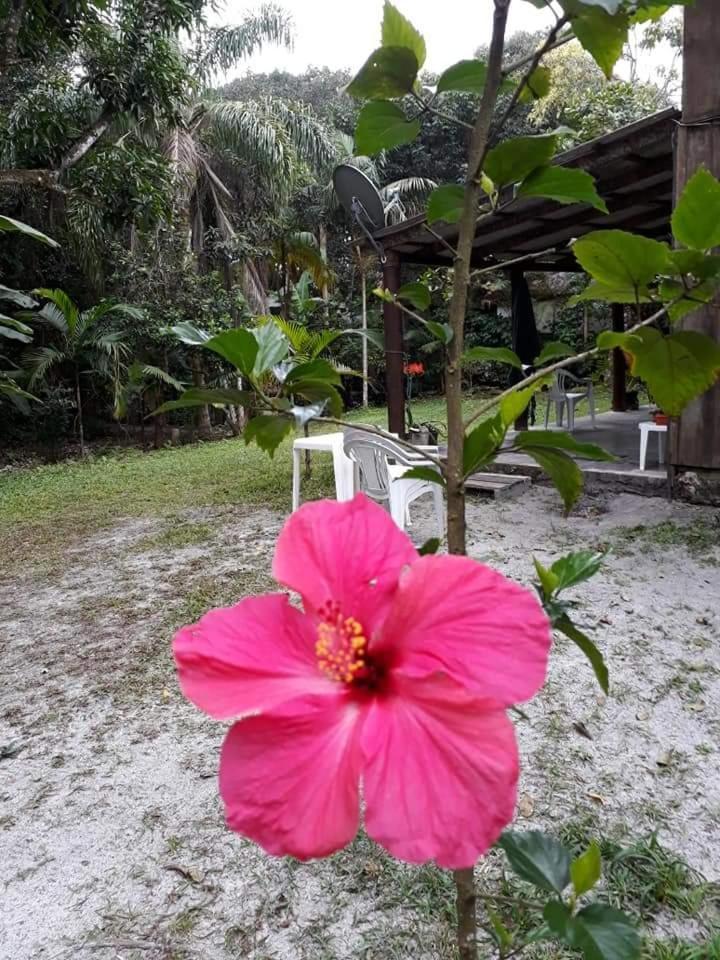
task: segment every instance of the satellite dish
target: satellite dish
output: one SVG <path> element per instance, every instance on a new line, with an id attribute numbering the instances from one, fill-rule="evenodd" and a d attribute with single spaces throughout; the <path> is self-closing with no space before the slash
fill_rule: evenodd
<path id="1" fill-rule="evenodd" d="M 353 165 L 341 164 L 335 168 L 333 175 L 334 190 L 341 204 L 350 218 L 369 236 L 385 226 L 385 213 L 383 203 L 378 191 L 370 179 Z"/>

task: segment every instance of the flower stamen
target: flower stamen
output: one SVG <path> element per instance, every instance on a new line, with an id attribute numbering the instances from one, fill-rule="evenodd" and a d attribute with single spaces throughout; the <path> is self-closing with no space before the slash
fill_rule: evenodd
<path id="1" fill-rule="evenodd" d="M 343 617 L 338 604 L 329 600 L 318 612 L 321 618 L 317 628 L 317 638 L 315 649 L 319 669 L 331 679 L 346 683 L 352 683 L 366 666 L 367 640 L 362 626 L 354 617 Z"/>

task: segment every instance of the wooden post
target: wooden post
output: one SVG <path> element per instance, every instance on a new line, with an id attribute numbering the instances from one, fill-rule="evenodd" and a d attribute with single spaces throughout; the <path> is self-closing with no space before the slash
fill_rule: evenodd
<path id="1" fill-rule="evenodd" d="M 675 194 L 678 198 L 686 182 L 703 165 L 720 178 L 720 129 L 717 118 L 720 114 L 720 75 L 718 69 L 718 52 L 720 48 L 720 19 L 716 0 L 696 0 L 695 6 L 685 8 L 683 104 L 683 120 L 677 131 L 675 182 Z M 672 425 L 670 440 L 670 463 L 680 470 L 720 470 L 720 383 L 692 403 Z M 682 328 L 702 332 L 720 341 L 720 297 L 712 303 L 695 311 L 681 322 Z M 713 122 L 702 123 L 711 117 Z"/>
<path id="2" fill-rule="evenodd" d="M 386 377 L 386 388 L 388 411 L 388 430 L 402 437 L 405 437 L 405 408 L 403 362 L 404 358 L 403 341 L 403 321 L 400 309 L 393 303 L 384 302 L 383 307 Z M 400 289 L 401 281 L 400 261 L 397 254 L 390 252 L 383 266 L 383 283 L 386 290 L 395 294 Z"/>
<path id="3" fill-rule="evenodd" d="M 626 387 L 626 378 L 627 366 L 624 352 L 619 347 L 612 350 L 612 411 L 623 412 L 627 410 Z M 625 331 L 625 308 L 623 304 L 612 304 L 612 331 L 621 333 Z"/>

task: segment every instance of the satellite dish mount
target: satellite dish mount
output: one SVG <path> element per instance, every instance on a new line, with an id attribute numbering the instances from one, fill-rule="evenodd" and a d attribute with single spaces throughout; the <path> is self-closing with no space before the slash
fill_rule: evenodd
<path id="1" fill-rule="evenodd" d="M 367 176 L 351 164 L 340 164 L 333 173 L 333 183 L 335 192 L 341 204 L 353 223 L 361 231 L 380 259 L 382 264 L 387 260 L 381 243 L 373 235 L 386 226 L 385 210 L 379 192 Z"/>

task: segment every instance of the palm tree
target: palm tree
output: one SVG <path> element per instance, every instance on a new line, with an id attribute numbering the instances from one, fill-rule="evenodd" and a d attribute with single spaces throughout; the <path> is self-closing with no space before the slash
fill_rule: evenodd
<path id="1" fill-rule="evenodd" d="M 48 377 L 51 372 L 60 368 L 69 371 L 74 385 L 79 437 L 82 455 L 86 453 L 85 442 L 81 378 L 83 374 L 99 375 L 112 380 L 117 392 L 122 361 L 130 353 L 126 339 L 127 329 L 122 327 L 109 327 L 103 321 L 112 316 L 122 315 L 131 319 L 142 320 L 142 311 L 126 304 L 104 301 L 82 312 L 63 290 L 40 288 L 33 292 L 47 301 L 38 313 L 24 315 L 29 321 L 51 328 L 57 335 L 54 343 L 27 351 L 24 361 L 30 372 L 29 387 Z"/>

